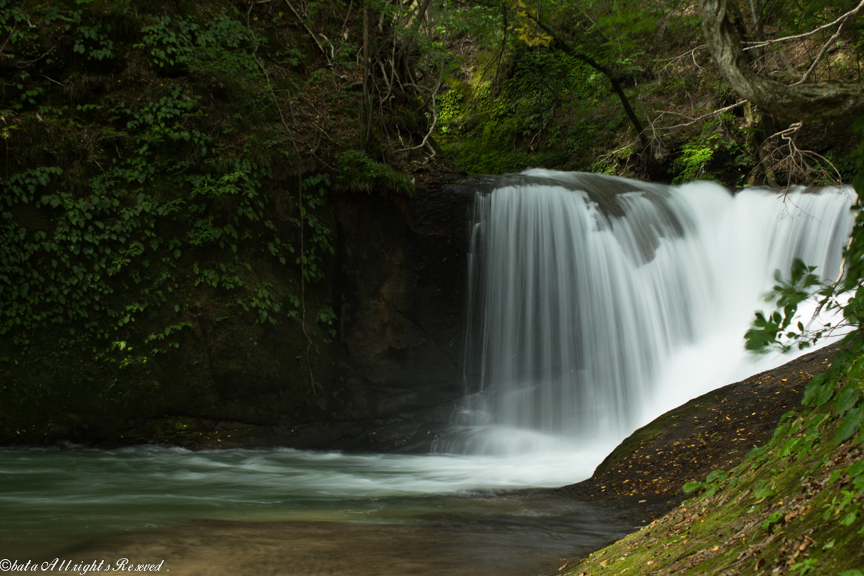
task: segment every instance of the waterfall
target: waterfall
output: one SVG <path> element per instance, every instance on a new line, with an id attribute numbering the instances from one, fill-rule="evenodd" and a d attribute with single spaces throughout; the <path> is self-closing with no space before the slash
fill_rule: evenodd
<path id="1" fill-rule="evenodd" d="M 762 294 L 772 286 L 775 268 L 787 273 L 794 258 L 801 258 L 826 279 L 837 278 L 842 249 L 853 225 L 851 188 L 838 187 L 816 194 L 799 188 L 781 197 L 774 190 L 748 189 L 734 194 L 719 185 L 702 182 L 675 188 L 600 175 L 533 170 L 502 178 L 492 193 L 477 196 L 469 259 L 468 310 L 465 356 L 466 396 L 455 415 L 453 432 L 438 442 L 438 450 L 475 452 L 528 451 L 557 442 L 582 442 L 621 437 L 665 411 L 697 395 L 785 361 L 788 357 L 756 360 L 743 351 L 743 336 L 756 309 L 766 309 Z"/>

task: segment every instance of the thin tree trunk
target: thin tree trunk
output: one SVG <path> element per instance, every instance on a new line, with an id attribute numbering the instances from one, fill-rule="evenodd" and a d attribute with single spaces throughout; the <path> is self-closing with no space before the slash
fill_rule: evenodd
<path id="1" fill-rule="evenodd" d="M 552 37 L 565 53 L 584 62 L 604 74 L 610 82 L 614 91 L 618 97 L 627 116 L 636 131 L 643 149 L 649 148 L 649 143 L 644 133 L 643 127 L 637 116 L 632 108 L 622 87 L 613 73 L 606 67 L 602 65 L 589 56 L 575 51 L 564 41 L 557 36 L 554 31 L 549 28 L 538 19 L 528 14 L 529 18 L 535 21 L 541 29 Z"/>
<path id="2" fill-rule="evenodd" d="M 369 86 L 370 64 L 369 25 L 368 0 L 364 0 L 363 15 L 363 74 L 362 91 L 361 120 L 363 135 L 363 142 L 364 148 L 370 139 L 371 125 L 372 121 L 371 116 L 371 106 Z"/>

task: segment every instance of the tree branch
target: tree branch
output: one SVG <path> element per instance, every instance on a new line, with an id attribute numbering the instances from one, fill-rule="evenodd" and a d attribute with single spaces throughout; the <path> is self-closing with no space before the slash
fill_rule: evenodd
<path id="1" fill-rule="evenodd" d="M 706 41 L 718 68 L 739 95 L 755 104 L 770 114 L 780 118 L 803 120 L 856 116 L 864 112 L 864 84 L 798 84 L 790 86 L 757 75 L 751 67 L 742 47 L 740 38 L 727 14 L 727 0 L 699 0 L 699 4 Z M 857 8 L 845 16 L 850 19 L 857 13 Z M 864 0 L 858 7 L 864 7 Z"/>
<path id="2" fill-rule="evenodd" d="M 688 122 L 668 127 L 660 127 L 664 130 L 670 130 L 678 128 L 690 126 L 704 119 L 718 115 L 741 106 L 747 103 L 745 99 L 734 104 L 705 114 L 696 118 L 689 117 L 685 115 L 668 111 L 664 111 L 655 118 L 655 121 L 664 115 L 672 115 L 681 117 L 690 121 Z"/>
<path id="3" fill-rule="evenodd" d="M 313 40 L 318 48 L 325 57 L 328 66 L 332 66 L 332 60 L 317 38 L 313 31 L 308 27 L 304 20 L 293 6 L 289 0 L 285 0 L 285 2 L 301 24 Z"/>
<path id="4" fill-rule="evenodd" d="M 753 42 L 744 42 L 745 50 L 749 50 L 763 47 L 771 44 L 806 38 L 826 29 L 834 27 L 836 25 L 845 23 L 852 13 L 861 10 L 863 2 L 859 6 L 842 15 L 830 23 L 823 25 L 808 32 L 804 33 L 765 41 Z M 857 18 L 858 14 L 851 18 L 853 19 Z"/>
<path id="5" fill-rule="evenodd" d="M 825 43 L 811 66 L 799 82 L 794 84 L 801 84 L 806 83 L 819 65 L 831 46 L 835 44 L 844 30 L 847 24 L 855 20 L 864 10 L 864 0 L 854 9 L 841 17 L 842 21 L 833 36 Z"/>
<path id="6" fill-rule="evenodd" d="M 611 70 L 596 61 L 588 55 L 575 51 L 552 30 L 537 18 L 528 13 L 524 14 L 534 21 L 541 29 L 552 37 L 565 53 L 584 62 L 604 74 L 610 82 L 614 91 L 618 97 L 627 116 L 637 133 L 640 143 L 645 150 L 650 146 L 644 133 L 644 129 L 632 108 L 620 84 L 614 75 Z"/>

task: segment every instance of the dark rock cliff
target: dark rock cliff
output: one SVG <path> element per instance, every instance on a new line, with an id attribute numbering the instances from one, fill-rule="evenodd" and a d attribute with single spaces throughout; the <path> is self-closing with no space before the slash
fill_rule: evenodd
<path id="1" fill-rule="evenodd" d="M 53 353 L 51 331 L 39 335 L 31 351 L 3 374 L 4 386 L 0 386 L 0 441 L 4 444 L 48 443 L 65 440 L 103 446 L 120 443 L 167 442 L 195 448 L 238 446 L 268 446 L 387 451 L 428 449 L 437 432 L 446 427 L 453 404 L 463 393 L 461 366 L 468 230 L 475 190 L 490 187 L 487 180 L 445 176 L 419 184 L 413 199 L 366 196 L 335 196 L 331 203 L 336 232 L 336 253 L 329 263 L 328 281 L 307 287 L 307 312 L 315 302 L 330 301 L 337 316 L 336 337 L 327 344 L 323 330 L 307 319 L 308 340 L 297 317 L 285 319 L 275 325 L 261 324 L 242 314 L 227 315 L 218 295 L 199 288 L 194 294 L 198 304 L 183 312 L 192 329 L 184 332 L 179 348 L 132 370 L 96 364 L 83 355 Z M 289 293 L 292 280 L 276 270 L 261 269 L 257 272 L 272 279 L 279 294 Z M 122 393 L 114 396 L 97 393 L 106 379 L 114 379 Z"/>

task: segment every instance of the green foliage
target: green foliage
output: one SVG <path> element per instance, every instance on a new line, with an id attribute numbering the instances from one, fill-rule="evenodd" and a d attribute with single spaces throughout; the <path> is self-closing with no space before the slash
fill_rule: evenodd
<path id="1" fill-rule="evenodd" d="M 3 144 L 7 147 L 5 172 L 0 181 L 0 335 L 17 355 L 27 355 L 36 334 L 56 334 L 57 350 L 85 352 L 85 357 L 124 368 L 143 365 L 151 357 L 180 347 L 193 310 L 208 298 L 216 298 L 226 309 L 247 314 L 260 324 L 273 324 L 300 314 L 302 289 L 293 294 L 275 286 L 300 281 L 317 281 L 325 276 L 324 260 L 333 252 L 328 202 L 330 176 L 319 172 L 292 186 L 272 171 L 296 160 L 294 146 L 270 94 L 267 66 L 257 54 L 264 43 L 233 9 L 210 10 L 206 5 L 177 14 L 138 15 L 128 2 L 102 2 L 99 9 L 0 1 L 0 31 L 10 65 L 1 72 L 7 85 L 0 95 Z M 44 46 L 66 43 L 75 59 L 66 72 L 56 69 L 61 50 L 44 52 Z"/>
<path id="2" fill-rule="evenodd" d="M 328 335 L 325 339 L 326 342 L 331 342 L 336 335 L 336 331 L 334 327 L 334 324 L 337 319 L 336 314 L 330 306 L 325 306 L 318 310 L 315 321 L 324 326 Z"/>
<path id="3" fill-rule="evenodd" d="M 767 317 L 762 311 L 756 312 L 752 327 L 745 333 L 745 348 L 756 353 L 764 353 L 771 349 L 776 349 L 782 352 L 788 352 L 792 347 L 789 341 L 795 342 L 800 350 L 811 346 L 811 341 L 821 336 L 824 330 L 811 333 L 806 330 L 802 322 L 797 323 L 797 332 L 789 329 L 797 311 L 798 305 L 812 296 L 814 292 L 814 287 L 821 286 L 821 280 L 814 272 L 816 266 L 807 266 L 802 260 L 795 258 L 791 268 L 791 276 L 789 280 L 784 280 L 780 271 L 776 269 L 774 276 L 777 283 L 765 297 L 766 302 L 776 302 L 777 310 Z"/>
<path id="4" fill-rule="evenodd" d="M 462 93 L 454 89 L 445 91 L 437 100 L 440 126 L 439 129 L 440 133 L 446 135 L 457 129 L 463 113 L 463 103 L 465 99 Z"/>
<path id="5" fill-rule="evenodd" d="M 851 328 L 851 332 L 846 336 L 846 341 L 858 340 L 864 333 L 864 254 L 864 216 L 862 212 L 861 198 L 864 193 L 864 143 L 852 154 L 858 163 L 858 172 L 852 181 L 858 193 L 858 199 L 852 209 L 857 213 L 849 244 L 843 252 L 845 267 L 843 278 L 832 284 L 823 284 L 813 272 L 815 268 L 807 266 L 799 260 L 794 261 L 790 280 L 784 280 L 779 270 L 774 273 L 778 282 L 765 298 L 770 302 L 776 300 L 777 310 L 769 316 L 759 311 L 750 329 L 745 336 L 745 347 L 758 354 L 773 348 L 786 352 L 795 345 L 801 350 L 820 338 L 827 332 L 842 327 Z M 837 327 L 826 323 L 826 328 L 810 331 L 799 321 L 796 329 L 789 329 L 799 303 L 817 293 L 820 298 L 819 309 L 829 311 L 841 310 L 844 319 Z M 864 132 L 864 117 L 855 123 L 856 130 Z"/>
<path id="6" fill-rule="evenodd" d="M 702 178 L 710 178 L 711 174 L 705 173 L 706 166 L 714 157 L 715 148 L 709 145 L 688 142 L 682 148 L 680 157 L 675 160 L 672 167 L 678 174 L 673 181 L 674 185 Z"/>
<path id="7" fill-rule="evenodd" d="M 183 18 L 173 18 L 167 14 L 160 15 L 152 24 L 142 27 L 143 42 L 132 46 L 137 49 L 146 49 L 152 62 L 162 71 L 185 68 L 191 72 L 215 73 L 222 79 L 228 79 L 236 75 L 257 80 L 258 67 L 253 50 L 248 49 L 260 43 L 249 29 L 236 19 L 240 16 L 234 11 L 223 10 L 202 24 Z"/>
<path id="8" fill-rule="evenodd" d="M 753 537 L 753 542 L 783 533 L 790 541 L 803 532 L 820 545 L 824 554 L 815 553 L 807 557 L 795 555 L 796 564 L 788 563 L 796 573 L 829 573 L 825 563 L 836 543 L 845 542 L 856 550 L 864 529 L 860 503 L 864 495 L 864 461 L 854 455 L 864 446 L 864 434 L 848 432 L 845 417 L 862 407 L 864 345 L 856 340 L 852 348 L 839 351 L 825 373 L 818 375 L 807 384 L 803 406 L 797 411 L 784 414 L 773 436 L 766 445 L 751 450 L 741 464 L 720 480 L 736 487 L 720 497 L 722 509 L 709 499 L 720 490 L 710 490 L 711 475 L 703 482 L 689 482 L 684 486 L 687 493 L 706 489 L 696 506 L 703 509 L 716 509 L 719 517 L 734 518 L 752 514 L 752 518 L 766 535 Z M 725 536 L 721 536 L 720 546 L 730 547 L 734 541 L 723 544 Z M 856 570 L 844 570 L 841 574 L 854 574 Z"/>
<path id="9" fill-rule="evenodd" d="M 850 244 L 843 254 L 847 260 L 846 275 L 834 285 L 821 286 L 822 306 L 841 310 L 851 332 L 846 338 L 847 347 L 837 352 L 826 372 L 810 379 L 805 388 L 801 412 L 784 414 L 769 444 L 751 451 L 741 466 L 732 473 L 737 476 L 772 465 L 771 474 L 751 487 L 738 501 L 751 491 L 756 504 L 771 503 L 777 496 L 777 472 L 787 461 L 812 461 L 814 454 L 832 452 L 829 448 L 851 442 L 864 447 L 864 340 L 861 336 L 862 325 L 857 307 L 864 269 L 858 245 L 864 243 L 864 229 L 859 204 L 855 206 L 857 217 Z M 761 353 L 769 349 L 790 350 L 793 344 L 802 349 L 823 335 L 823 331 L 810 332 L 799 322 L 796 330 L 790 328 L 799 304 L 813 295 L 820 282 L 812 267 L 796 259 L 789 280 L 783 279 L 779 271 L 775 274 L 777 283 L 766 299 L 776 304 L 777 310 L 769 316 L 759 311 L 745 338 L 748 350 Z M 836 484 L 839 488 L 827 489 L 820 505 L 819 521 L 807 534 L 819 531 L 839 537 L 850 534 L 843 529 L 852 529 L 859 535 L 864 534 L 864 526 L 859 526 L 862 515 L 859 503 L 864 496 L 864 461 L 859 459 L 848 465 L 839 464 L 823 482 L 822 486 Z M 762 513 L 761 529 L 778 533 L 791 518 L 797 516 L 780 507 L 784 501 L 770 505 L 771 514 Z M 794 574 L 819 573 L 821 558 L 798 558 L 790 567 Z M 710 483 L 706 482 L 690 482 L 685 485 L 685 492 L 708 489 Z M 855 183 L 860 195 L 864 188 L 864 165 L 860 164 Z M 820 465 L 826 467 L 842 461 L 828 457 Z M 853 293 L 848 303 L 842 303 L 842 293 Z M 836 541 L 832 539 L 823 545 L 823 550 L 831 549 Z M 832 430 L 832 440 L 825 440 L 825 433 Z M 858 570 L 845 570 L 843 574 L 853 575 Z M 859 159 L 864 150 L 858 149 Z"/>
<path id="10" fill-rule="evenodd" d="M 454 157 L 459 166 L 469 172 L 498 174 L 518 171 L 531 167 L 565 167 L 570 154 L 597 145 L 584 126 L 568 127 L 561 120 L 584 114 L 604 96 L 606 89 L 602 79 L 596 78 L 584 63 L 560 52 L 540 46 L 514 54 L 511 72 L 505 82 L 486 80 L 474 87 L 454 79 L 453 88 L 442 95 L 439 106 L 441 118 L 439 132 L 444 150 Z"/>
<path id="11" fill-rule="evenodd" d="M 813 268 L 796 259 L 793 265 L 790 280 L 783 280 L 779 271 L 774 274 L 778 282 L 766 298 L 770 302 L 775 302 L 778 309 L 769 316 L 758 311 L 752 326 L 745 336 L 745 347 L 759 354 L 773 348 L 786 353 L 795 344 L 800 350 L 821 338 L 832 326 L 810 331 L 799 321 L 796 329 L 789 329 L 799 304 L 816 293 L 816 286 L 821 299 L 819 307 L 830 310 L 841 310 L 847 327 L 852 329 L 844 340 L 851 345 L 851 350 L 839 351 L 829 371 L 810 380 L 805 389 L 803 403 L 804 407 L 819 408 L 834 399 L 833 416 L 840 420 L 835 436 L 836 443 L 846 442 L 860 432 L 864 417 L 864 368 L 861 361 L 864 350 L 862 317 L 859 312 L 864 296 L 864 261 L 864 221 L 859 200 L 854 208 L 857 214 L 850 242 L 844 253 L 846 268 L 844 277 L 836 283 L 822 285 Z M 855 184 L 860 196 L 864 190 L 864 143 L 856 152 L 859 163 Z M 785 453 L 803 454 L 815 440 L 806 441 L 799 439 L 790 440 L 784 448 Z M 785 423 L 778 428 L 775 438 L 795 432 Z M 859 129 L 864 128 L 864 120 L 857 123 Z M 851 295 L 847 302 L 843 295 Z"/>
<path id="12" fill-rule="evenodd" d="M 686 494 L 691 494 L 697 492 L 703 492 L 702 496 L 706 498 L 710 498 L 720 490 L 723 484 L 729 476 L 728 472 L 721 470 L 714 470 L 706 476 L 705 481 L 691 481 L 684 484 L 683 491 Z"/>
<path id="13" fill-rule="evenodd" d="M 115 48 L 112 40 L 108 37 L 106 33 L 111 31 L 111 27 L 107 24 L 103 26 L 102 22 L 97 22 L 91 26 L 81 25 L 80 16 L 79 12 L 76 19 L 78 24 L 75 41 L 73 47 L 73 52 L 85 55 L 89 59 L 100 61 L 115 57 Z"/>
<path id="14" fill-rule="evenodd" d="M 396 171 L 391 166 L 373 161 L 363 150 L 347 150 L 340 156 L 339 172 L 336 178 L 336 183 L 339 188 L 344 190 L 369 193 L 376 192 L 384 194 L 391 192 L 412 197 L 414 190 L 413 182 L 406 176 Z"/>
<path id="15" fill-rule="evenodd" d="M 296 219 L 291 220 L 299 227 L 303 227 L 312 233 L 308 235 L 309 242 L 306 248 L 295 260 L 296 264 L 301 264 L 305 281 L 313 281 L 324 277 L 324 271 L 322 265 L 325 255 L 335 253 L 330 240 L 332 232 L 315 213 L 326 205 L 326 197 L 330 184 L 329 174 L 323 173 L 308 177 L 301 182 L 302 198 L 300 204 L 300 215 L 303 220 L 302 224 Z M 280 262 L 285 263 L 280 257 Z"/>
<path id="16" fill-rule="evenodd" d="M 678 155 L 672 160 L 669 170 L 674 175 L 673 184 L 680 184 L 699 179 L 713 179 L 741 185 L 745 184 L 744 179 L 751 170 L 753 152 L 747 142 L 748 130 L 740 127 L 731 113 L 727 112 L 705 121 L 696 137 L 684 142 Z"/>

